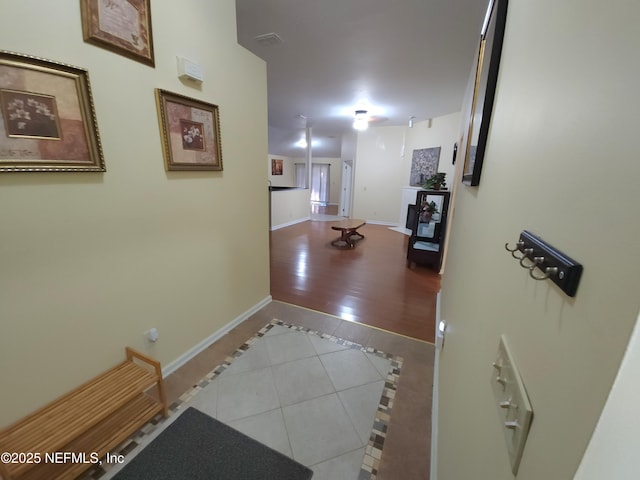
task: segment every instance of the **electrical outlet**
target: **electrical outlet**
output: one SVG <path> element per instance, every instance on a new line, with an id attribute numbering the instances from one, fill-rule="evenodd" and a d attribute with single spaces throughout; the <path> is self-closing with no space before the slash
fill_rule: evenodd
<path id="1" fill-rule="evenodd" d="M 497 406 L 498 414 L 508 451 L 513 475 L 517 474 L 518 469 L 533 416 L 533 411 L 525 387 L 507 343 L 504 334 L 500 340 L 497 356 L 493 364 L 493 369 L 491 379 L 491 384 Z"/>
<path id="2" fill-rule="evenodd" d="M 159 334 L 157 329 L 155 328 L 151 328 L 150 330 L 145 333 L 146 337 L 148 341 L 153 343 L 157 342 L 159 338 Z"/>

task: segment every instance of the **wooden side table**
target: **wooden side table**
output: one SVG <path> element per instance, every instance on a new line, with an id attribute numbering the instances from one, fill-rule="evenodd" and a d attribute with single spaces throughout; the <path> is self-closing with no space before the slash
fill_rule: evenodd
<path id="1" fill-rule="evenodd" d="M 358 232 L 357 230 L 366 224 L 366 221 L 361 219 L 346 219 L 331 226 L 332 229 L 341 232 L 341 237 L 331 242 L 332 245 L 338 247 L 342 247 L 346 246 L 352 248 L 356 245 L 352 239 L 354 236 L 361 240 L 365 236 Z"/>

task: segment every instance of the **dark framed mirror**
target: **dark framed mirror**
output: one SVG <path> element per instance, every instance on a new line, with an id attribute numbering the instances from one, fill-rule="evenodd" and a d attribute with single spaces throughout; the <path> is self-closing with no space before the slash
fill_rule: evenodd
<path id="1" fill-rule="evenodd" d="M 477 66 L 471 112 L 468 122 L 467 144 L 465 155 L 462 180 L 464 184 L 471 186 L 479 185 L 494 100 L 502 47 L 506 18 L 508 0 L 490 0 L 480 37 Z"/>

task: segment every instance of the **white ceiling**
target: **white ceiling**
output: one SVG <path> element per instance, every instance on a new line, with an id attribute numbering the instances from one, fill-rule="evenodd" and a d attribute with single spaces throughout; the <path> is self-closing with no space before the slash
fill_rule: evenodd
<path id="1" fill-rule="evenodd" d="M 269 153 L 288 156 L 302 156 L 304 151 L 291 145 L 301 137 L 305 124 L 299 115 L 305 116 L 313 134 L 313 157 L 339 157 L 342 134 L 352 130 L 353 115 L 359 101 L 367 101 L 369 113 L 377 117 L 376 125 L 406 125 L 412 115 L 416 122 L 459 111 L 470 73 L 488 0 L 236 0 L 238 35 L 238 43 L 266 61 L 268 86 Z M 271 46 L 260 45 L 253 37 L 274 32 L 282 39 L 282 43 Z"/>

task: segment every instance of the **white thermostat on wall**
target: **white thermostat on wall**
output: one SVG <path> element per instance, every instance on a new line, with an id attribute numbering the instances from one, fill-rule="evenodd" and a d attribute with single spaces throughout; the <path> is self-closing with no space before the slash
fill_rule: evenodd
<path id="1" fill-rule="evenodd" d="M 193 81 L 199 83 L 203 83 L 203 73 L 202 66 L 185 58 L 181 57 L 177 57 L 178 73 L 179 78 Z"/>

